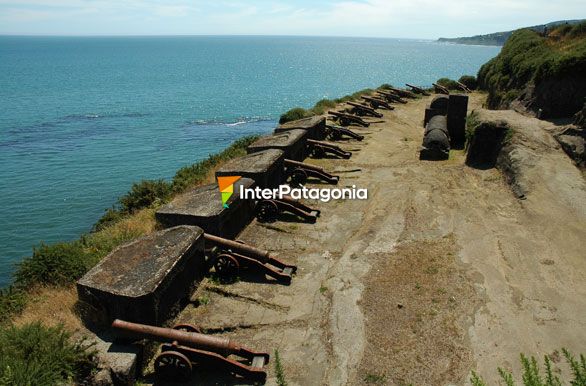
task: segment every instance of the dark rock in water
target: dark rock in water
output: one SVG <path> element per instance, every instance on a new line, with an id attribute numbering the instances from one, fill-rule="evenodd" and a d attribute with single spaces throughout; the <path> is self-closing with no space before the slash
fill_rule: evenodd
<path id="1" fill-rule="evenodd" d="M 180 226 L 151 234 L 119 247 L 113 251 L 78 281 L 77 288 L 80 301 L 90 305 L 109 322 L 116 318 L 134 322 L 157 325 L 161 324 L 172 316 L 180 302 L 188 298 L 205 273 L 204 241 L 203 232 L 199 227 Z"/>
<path id="2" fill-rule="evenodd" d="M 226 238 L 235 238 L 253 218 L 255 205 L 254 201 L 249 199 L 245 200 L 240 198 L 239 193 L 240 186 L 247 188 L 254 188 L 254 181 L 247 178 L 242 178 L 234 183 L 234 193 L 227 203 L 229 208 L 223 207 L 221 196 L 218 185 L 214 184 L 207 185 L 193 189 L 178 196 L 168 204 L 161 207 L 155 214 L 157 221 L 168 227 L 180 225 L 191 225 L 198 226 L 207 233 Z"/>
<path id="3" fill-rule="evenodd" d="M 471 140 L 469 143 L 466 161 L 466 165 L 481 169 L 487 169 L 495 167 L 496 163 L 509 127 L 505 121 L 497 122 L 481 122 L 475 129 Z"/>
<path id="4" fill-rule="evenodd" d="M 236 158 L 229 161 L 216 171 L 216 177 L 221 176 L 237 176 L 250 178 L 255 181 L 256 185 L 262 188 L 274 188 L 281 184 L 284 180 L 284 165 L 283 167 L 284 154 L 283 150 L 269 149 Z"/>
<path id="5" fill-rule="evenodd" d="M 302 129 L 294 129 L 280 132 L 268 136 L 262 137 L 247 147 L 247 151 L 249 154 L 269 149 L 278 149 L 284 151 L 284 158 L 299 161 L 303 161 L 306 157 L 306 145 L 307 131 Z"/>
<path id="6" fill-rule="evenodd" d="M 325 139 L 327 133 L 326 128 L 326 118 L 322 116 L 314 116 L 312 117 L 306 118 L 285 123 L 280 125 L 276 128 L 274 132 L 277 133 L 294 129 L 302 129 L 308 131 L 308 139 L 320 140 Z"/>

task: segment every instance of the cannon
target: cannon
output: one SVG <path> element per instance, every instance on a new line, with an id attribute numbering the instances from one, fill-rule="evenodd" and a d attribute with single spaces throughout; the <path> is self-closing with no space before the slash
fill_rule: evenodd
<path id="1" fill-rule="evenodd" d="M 206 248 L 206 252 L 210 258 L 210 266 L 213 266 L 217 274 L 223 279 L 230 280 L 237 277 L 241 269 L 248 269 L 255 270 L 273 278 L 287 285 L 291 283 L 292 275 L 296 272 L 297 267 L 293 265 L 289 265 L 275 258 L 267 251 L 261 250 L 238 241 L 234 241 L 209 234 L 204 234 Z"/>
<path id="2" fill-rule="evenodd" d="M 435 87 L 434 88 L 436 93 L 449 95 L 449 89 L 441 85 L 434 83 L 431 84 Z"/>
<path id="3" fill-rule="evenodd" d="M 412 98 L 412 99 L 417 97 L 416 96 L 413 92 L 406 90 L 396 88 L 392 87 L 392 88 L 388 89 L 401 97 Z"/>
<path id="4" fill-rule="evenodd" d="M 352 152 L 342 150 L 340 147 L 325 142 L 312 140 L 308 139 L 307 144 L 309 147 L 311 155 L 316 158 L 322 158 L 326 153 L 333 154 L 344 159 L 348 159 L 352 156 Z"/>
<path id="5" fill-rule="evenodd" d="M 257 203 L 256 210 L 256 217 L 261 222 L 275 222 L 280 213 L 288 212 L 300 217 L 310 223 L 315 223 L 321 212 L 319 210 L 315 210 L 288 196 L 285 196 L 279 199 L 262 200 Z"/>
<path id="6" fill-rule="evenodd" d="M 398 95 L 391 92 L 382 91 L 378 90 L 377 93 L 390 102 L 398 102 L 396 103 L 406 104 L 407 102 Z"/>
<path id="7" fill-rule="evenodd" d="M 361 96 L 361 98 L 370 104 L 372 108 L 376 109 L 379 108 L 383 108 L 387 110 L 394 110 L 394 107 L 392 106 L 387 102 L 382 99 L 374 97 L 366 96 Z"/>
<path id="8" fill-rule="evenodd" d="M 335 176 L 327 172 L 322 168 L 297 161 L 285 159 L 284 164 L 286 170 L 285 174 L 289 177 L 291 183 L 298 185 L 304 185 L 309 177 L 317 178 L 330 184 L 337 185 L 339 180 L 339 176 Z"/>
<path id="9" fill-rule="evenodd" d="M 256 209 L 256 213 L 257 219 L 261 222 L 273 222 L 277 219 L 278 215 L 284 212 L 289 212 L 302 218 L 310 223 L 315 223 L 320 215 L 320 210 L 315 210 L 289 197 L 284 197 L 280 199 L 263 200 L 258 203 Z"/>
<path id="10" fill-rule="evenodd" d="M 462 91 L 467 92 L 471 92 L 471 91 L 467 86 L 462 83 L 458 81 L 456 81 L 456 83 L 460 88 Z"/>
<path id="11" fill-rule="evenodd" d="M 440 160 L 449 158 L 450 144 L 450 139 L 447 124 L 447 120 L 446 116 L 440 115 L 436 115 L 430 119 L 426 126 L 422 146 L 420 153 L 420 160 Z"/>
<path id="12" fill-rule="evenodd" d="M 370 116 L 378 118 L 382 118 L 383 116 L 384 115 L 376 111 L 372 108 L 368 106 L 361 104 L 353 102 L 346 102 L 352 107 L 350 111 L 354 114 L 360 116 Z"/>
<path id="13" fill-rule="evenodd" d="M 425 96 L 429 96 L 430 94 L 425 90 L 419 87 L 412 85 L 406 83 L 406 86 L 411 88 L 414 93 L 420 94 Z"/>
<path id="14" fill-rule="evenodd" d="M 270 354 L 263 352 L 256 352 L 226 338 L 221 338 L 200 333 L 196 327 L 189 325 L 179 325 L 172 328 L 165 328 L 142 324 L 133 323 L 117 319 L 112 323 L 112 327 L 121 338 L 137 340 L 147 339 L 163 343 L 161 347 L 161 352 L 155 359 L 154 364 L 155 374 L 160 378 L 171 381 L 187 381 L 192 375 L 196 366 L 202 370 L 215 370 L 220 371 L 255 382 L 265 382 L 267 375 L 265 368 L 270 359 Z M 239 357 L 239 360 L 234 359 L 229 356 Z"/>
<path id="15" fill-rule="evenodd" d="M 342 126 L 348 126 L 353 123 L 365 127 L 369 127 L 370 125 L 371 124 L 365 121 L 361 118 L 360 117 L 348 114 L 335 111 L 328 111 L 328 114 L 332 115 L 335 119 L 339 121 Z"/>
<path id="16" fill-rule="evenodd" d="M 361 141 L 364 139 L 364 136 L 356 133 L 346 128 L 340 126 L 332 125 L 326 125 L 328 132 L 327 137 L 332 140 L 338 140 L 345 136 Z"/>

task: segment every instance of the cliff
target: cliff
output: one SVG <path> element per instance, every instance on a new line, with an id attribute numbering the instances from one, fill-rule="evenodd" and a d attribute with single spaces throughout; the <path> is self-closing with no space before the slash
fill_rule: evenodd
<path id="1" fill-rule="evenodd" d="M 487 107 L 494 109 L 503 109 L 510 108 L 544 118 L 556 118 L 572 116 L 582 108 L 586 94 L 586 32 L 586 21 L 573 26 L 565 25 L 552 29 L 545 36 L 529 29 L 515 31 L 507 41 L 499 55 L 481 67 L 478 76 L 479 87 L 488 91 Z"/>
<path id="2" fill-rule="evenodd" d="M 500 46 L 504 45 L 508 38 L 512 35 L 514 31 L 505 31 L 503 32 L 498 32 L 489 34 L 477 35 L 469 37 L 445 38 L 439 38 L 438 42 L 473 45 L 487 45 Z M 557 26 L 566 24 L 571 25 L 578 24 L 584 20 L 562 20 L 540 25 L 531 26 L 526 28 L 542 34 L 546 29 L 550 29 Z"/>

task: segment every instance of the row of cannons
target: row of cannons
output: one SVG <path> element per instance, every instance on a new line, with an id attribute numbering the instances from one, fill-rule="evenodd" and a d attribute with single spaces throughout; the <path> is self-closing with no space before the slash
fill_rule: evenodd
<path id="1" fill-rule="evenodd" d="M 197 365 L 200 370 L 216 370 L 256 382 L 265 382 L 269 354 L 252 350 L 227 339 L 204 334 L 195 326 L 182 324 L 169 328 L 158 327 L 175 315 L 206 275 L 213 273 L 223 281 L 249 274 L 260 275 L 267 280 L 289 285 L 298 268 L 279 259 L 270 252 L 245 243 L 237 239 L 238 234 L 255 218 L 262 222 L 277 221 L 281 216 L 288 215 L 309 223 L 315 223 L 321 212 L 291 198 L 256 200 L 238 196 L 240 188 L 275 188 L 282 184 L 301 185 L 313 179 L 326 184 L 338 184 L 339 178 L 318 167 L 302 162 L 307 157 L 350 158 L 353 154 L 323 140 L 344 138 L 360 141 L 365 137 L 346 127 L 350 125 L 368 127 L 369 123 L 363 118 L 383 116 L 375 109 L 392 109 L 390 103 L 403 101 L 397 93 L 389 92 L 363 98 L 364 103 L 353 103 L 344 111 L 329 111 L 329 117 L 340 125 L 327 125 L 325 117 L 313 117 L 287 123 L 277 127 L 272 135 L 261 138 L 247 147 L 247 155 L 229 161 L 216 171 L 216 177 L 240 176 L 226 205 L 222 205 L 221 194 L 216 184 L 197 187 L 179 196 L 156 211 L 155 217 L 164 229 L 121 246 L 113 251 L 77 282 L 77 289 L 80 301 L 91 307 L 122 341 L 148 340 L 163 343 L 154 362 L 155 374 L 165 379 L 184 380 L 189 378 Z"/>
<path id="2" fill-rule="evenodd" d="M 420 155 L 420 160 L 443 160 L 449 158 L 450 149 L 463 149 L 465 144 L 466 136 L 466 120 L 468 104 L 468 96 L 460 94 L 446 94 L 442 93 L 435 96 L 425 110 L 424 121 L 425 130 Z"/>

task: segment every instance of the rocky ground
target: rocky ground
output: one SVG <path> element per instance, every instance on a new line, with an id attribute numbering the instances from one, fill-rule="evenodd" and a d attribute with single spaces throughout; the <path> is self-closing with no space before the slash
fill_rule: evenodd
<path id="1" fill-rule="evenodd" d="M 287 385 L 316 385 L 403 384 L 424 385 L 466 384 L 473 368 L 492 384 L 496 382 L 498 366 L 519 371 L 518 357 L 521 352 L 542 356 L 564 347 L 579 353 L 586 345 L 586 189 L 583 176 L 552 138 L 544 123 L 509 111 L 505 115 L 518 134 L 508 151 L 526 153 L 515 169 L 527 185 L 526 200 L 518 200 L 499 169 L 477 170 L 464 165 L 464 153 L 454 150 L 447 161 L 418 161 L 418 150 L 423 136 L 423 111 L 430 98 L 423 98 L 387 111 L 368 128 L 353 128 L 366 135 L 365 141 L 340 143 L 343 148 L 355 152 L 350 160 L 308 160 L 342 177 L 339 185 L 369 188 L 368 201 L 307 202 L 323 212 L 315 225 L 283 220 L 269 225 L 253 222 L 240 237 L 243 241 L 274 252 L 284 260 L 300 267 L 290 287 L 258 277 L 243 275 L 237 283 L 224 285 L 207 278 L 176 321 L 193 323 L 215 334 L 227 336 L 253 348 L 273 353 L 278 349 Z M 198 375 L 192 384 L 229 383 L 234 380 Z M 484 95 L 473 94 L 469 110 L 480 109 Z M 268 384 L 277 383 L 273 354 Z"/>

